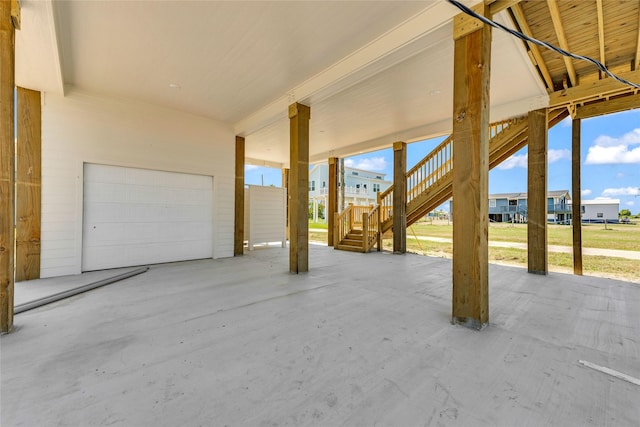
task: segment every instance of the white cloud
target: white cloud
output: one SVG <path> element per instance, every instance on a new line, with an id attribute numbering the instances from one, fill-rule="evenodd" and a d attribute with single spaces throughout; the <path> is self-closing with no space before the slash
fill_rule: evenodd
<path id="1" fill-rule="evenodd" d="M 634 201 L 627 201 L 626 204 L 628 206 L 633 206 L 635 205 Z"/>
<path id="2" fill-rule="evenodd" d="M 245 171 L 248 171 L 258 169 L 259 166 L 246 164 L 245 167 Z"/>
<path id="3" fill-rule="evenodd" d="M 500 169 L 505 170 L 512 169 L 516 167 L 527 168 L 528 166 L 528 154 L 524 154 L 522 155 L 514 155 L 509 158 L 496 167 Z M 554 149 L 549 149 L 547 158 L 549 163 L 554 163 L 562 159 L 571 159 L 571 151 L 567 149 L 562 149 L 558 150 Z"/>
<path id="4" fill-rule="evenodd" d="M 560 122 L 560 125 L 563 127 L 572 127 L 572 120 L 571 116 L 568 116 Z"/>
<path id="5" fill-rule="evenodd" d="M 616 178 L 620 179 L 624 178 L 625 174 L 624 176 L 624 173 L 620 172 L 616 174 Z"/>
<path id="6" fill-rule="evenodd" d="M 557 161 L 562 159 L 566 159 L 571 160 L 571 151 L 567 149 L 562 149 L 558 150 L 554 149 L 550 149 L 549 151 L 548 149 L 548 163 L 553 163 Z"/>
<path id="7" fill-rule="evenodd" d="M 592 190 L 588 189 L 585 189 L 581 190 L 581 195 L 584 196 L 588 196 L 592 194 Z"/>
<path id="8" fill-rule="evenodd" d="M 607 147 L 619 146 L 621 145 L 626 146 L 631 145 L 640 144 L 640 128 L 637 128 L 629 132 L 618 138 L 605 135 L 601 135 L 596 138 L 594 142 L 596 146 Z"/>
<path id="9" fill-rule="evenodd" d="M 640 188 L 636 187 L 628 187 L 624 188 L 608 188 L 603 191 L 602 195 L 606 197 L 617 196 L 636 196 L 640 195 Z"/>
<path id="10" fill-rule="evenodd" d="M 623 145 L 605 147 L 596 145 L 589 148 L 585 164 L 621 164 L 640 163 L 640 147 L 629 150 L 627 146 Z"/>
<path id="11" fill-rule="evenodd" d="M 497 166 L 498 169 L 507 170 L 519 167 L 523 168 L 527 168 L 527 164 L 528 154 L 522 155 L 513 155 Z"/>
<path id="12" fill-rule="evenodd" d="M 365 158 L 355 161 L 351 159 L 345 159 L 345 166 L 360 169 L 372 171 L 381 171 L 385 169 L 387 165 L 384 157 L 373 157 L 369 158 Z"/>
<path id="13" fill-rule="evenodd" d="M 640 128 L 637 128 L 619 137 L 613 137 L 606 135 L 601 135 L 596 138 L 593 145 L 589 148 L 585 164 L 619 164 L 640 163 L 640 147 L 630 148 L 630 146 L 640 144 Z"/>

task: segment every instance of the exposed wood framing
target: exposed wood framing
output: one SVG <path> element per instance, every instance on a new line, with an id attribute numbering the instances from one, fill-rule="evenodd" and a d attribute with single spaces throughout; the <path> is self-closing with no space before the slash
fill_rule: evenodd
<path id="1" fill-rule="evenodd" d="M 41 97 L 40 92 L 18 87 L 17 92 L 17 160 L 16 183 L 16 237 L 15 282 L 40 278 L 41 198 Z"/>
<path id="2" fill-rule="evenodd" d="M 534 59 L 534 63 L 538 68 L 549 91 L 553 91 L 553 81 L 539 48 L 536 44 L 530 42 L 526 42 Z M 520 29 L 524 34 L 530 37 L 533 37 L 531 29 L 525 17 L 522 8 L 518 3 L 511 8 L 514 18 Z"/>
<path id="3" fill-rule="evenodd" d="M 14 221 L 15 208 L 14 193 L 15 180 L 14 107 L 15 65 L 15 29 L 11 16 L 11 3 L 4 1 L 0 1 L 0 332 L 10 332 L 13 323 L 14 287 L 14 250 L 15 246 Z"/>
<path id="4" fill-rule="evenodd" d="M 328 221 L 328 246 L 333 246 L 339 242 L 334 242 L 334 225 L 335 215 L 338 211 L 338 179 L 339 159 L 335 157 L 328 158 L 328 199 L 327 208 L 325 213 L 325 217 Z"/>
<path id="5" fill-rule="evenodd" d="M 611 96 L 634 92 L 637 90 L 612 79 L 605 79 L 592 82 L 575 87 L 562 90 L 550 94 L 549 107 L 554 108 L 587 102 Z M 640 84 L 640 70 L 637 70 L 619 74 L 619 76 L 634 83 Z"/>
<path id="6" fill-rule="evenodd" d="M 517 5 L 521 0 L 486 0 L 485 3 L 489 5 L 489 11 L 490 15 L 494 15 L 510 7 Z"/>
<path id="7" fill-rule="evenodd" d="M 547 274 L 548 270 L 547 243 L 547 167 L 548 129 L 548 114 L 546 109 L 540 109 L 529 112 L 528 119 L 529 128 L 528 145 L 528 192 L 527 196 L 528 226 L 528 272 L 538 274 Z"/>
<path id="8" fill-rule="evenodd" d="M 640 70 L 640 11 L 639 9 L 638 16 L 638 25 L 637 36 L 636 50 L 635 57 L 632 69 L 636 71 Z"/>
<path id="9" fill-rule="evenodd" d="M 453 163 L 453 277 L 452 322 L 481 330 L 489 321 L 488 302 L 488 188 L 489 154 L 489 99 L 491 44 L 491 28 L 487 25 L 478 30 L 454 41 L 454 69 L 453 132 L 454 148 Z M 482 14 L 487 15 L 486 9 Z"/>
<path id="10" fill-rule="evenodd" d="M 631 95 L 614 98 L 592 103 L 577 107 L 574 118 L 581 119 L 630 110 L 631 109 L 640 108 L 640 94 L 634 94 L 636 95 Z"/>
<path id="11" fill-rule="evenodd" d="M 547 0 L 549 10 L 554 28 L 560 47 L 566 51 L 570 50 L 567 42 L 562 21 L 557 3 L 557 0 Z M 571 58 L 564 56 L 561 58 L 563 58 L 572 86 L 576 86 L 578 83 L 575 69 Z"/>
<path id="12" fill-rule="evenodd" d="M 289 227 L 290 219 L 290 205 L 289 182 L 289 174 L 290 170 L 287 168 L 282 168 L 282 188 L 284 189 L 285 201 L 285 205 L 286 213 L 285 211 L 286 223 L 286 239 L 289 240 L 290 236 L 290 231 Z"/>
<path id="13" fill-rule="evenodd" d="M 290 133 L 290 250 L 290 271 L 295 273 L 308 272 L 308 199 L 309 153 L 309 131 L 310 107 L 297 103 L 289 105 Z"/>
<path id="14" fill-rule="evenodd" d="M 602 0 L 596 0 L 597 11 L 598 31 L 598 35 L 600 58 L 600 62 L 606 65 L 605 47 L 604 40 L 604 18 Z M 604 78 L 605 76 L 601 71 L 600 73 L 599 78 Z"/>
<path id="15" fill-rule="evenodd" d="M 574 274 L 579 275 L 583 275 L 582 254 L 581 202 L 581 119 L 574 119 L 572 122 L 572 205 L 572 230 L 573 252 L 573 264 Z"/>
<path id="16" fill-rule="evenodd" d="M 393 144 L 394 158 L 394 165 L 393 172 L 394 176 L 393 207 L 393 253 L 402 254 L 406 253 L 406 229 L 407 225 L 406 210 L 407 199 L 406 180 L 406 143 L 400 141 Z"/>
<path id="17" fill-rule="evenodd" d="M 234 256 L 239 256 L 243 255 L 244 247 L 244 191 L 245 145 L 245 138 L 240 136 L 236 136 L 235 157 L 235 205 L 234 228 Z"/>

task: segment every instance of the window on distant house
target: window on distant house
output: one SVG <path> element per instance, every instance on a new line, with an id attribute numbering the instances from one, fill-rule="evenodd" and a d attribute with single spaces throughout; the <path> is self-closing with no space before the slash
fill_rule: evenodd
<path id="1" fill-rule="evenodd" d="M 374 182 L 373 187 L 373 192 L 375 193 L 380 192 L 380 184 L 375 184 Z"/>
<path id="2" fill-rule="evenodd" d="M 353 175 L 358 176 L 358 172 L 353 171 L 352 174 Z"/>
<path id="3" fill-rule="evenodd" d="M 360 184 L 356 184 L 356 188 L 359 189 L 360 188 Z"/>
<path id="4" fill-rule="evenodd" d="M 315 182 L 313 179 L 310 183 L 310 187 L 309 191 L 315 191 Z"/>
<path id="5" fill-rule="evenodd" d="M 376 179 L 382 180 L 383 179 L 382 176 L 376 176 Z"/>
<path id="6" fill-rule="evenodd" d="M 489 199 L 489 207 L 496 207 L 496 199 Z"/>
<path id="7" fill-rule="evenodd" d="M 366 189 L 367 188 L 367 184 L 363 184 L 363 188 Z"/>
<path id="8" fill-rule="evenodd" d="M 326 181 L 323 181 L 322 184 L 322 188 L 326 188 Z"/>
<path id="9" fill-rule="evenodd" d="M 597 213 L 597 218 L 603 218 L 603 213 Z"/>

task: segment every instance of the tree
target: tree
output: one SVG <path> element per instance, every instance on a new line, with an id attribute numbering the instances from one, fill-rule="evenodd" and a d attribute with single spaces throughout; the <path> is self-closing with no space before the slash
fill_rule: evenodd
<path id="1" fill-rule="evenodd" d="M 619 214 L 620 217 L 627 217 L 631 216 L 631 211 L 628 209 L 624 209 L 620 211 Z"/>

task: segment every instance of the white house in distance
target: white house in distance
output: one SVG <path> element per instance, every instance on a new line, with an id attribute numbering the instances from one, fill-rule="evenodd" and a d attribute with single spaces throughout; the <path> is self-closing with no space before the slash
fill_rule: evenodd
<path id="1" fill-rule="evenodd" d="M 612 223 L 617 223 L 619 219 L 619 209 L 620 199 L 610 199 L 600 198 L 602 199 L 584 200 L 581 201 L 582 222 L 592 223 L 590 222 L 599 223 L 607 222 Z"/>
<path id="2" fill-rule="evenodd" d="M 377 203 L 377 193 L 385 190 L 391 186 L 393 182 L 385 180 L 386 174 L 380 172 L 370 171 L 344 166 L 344 176 L 345 186 L 344 191 L 345 205 L 351 204 L 358 205 L 368 205 Z M 318 221 L 318 205 L 328 206 L 328 163 L 321 163 L 313 166 L 309 173 L 309 199 L 313 202 L 314 222 Z"/>

